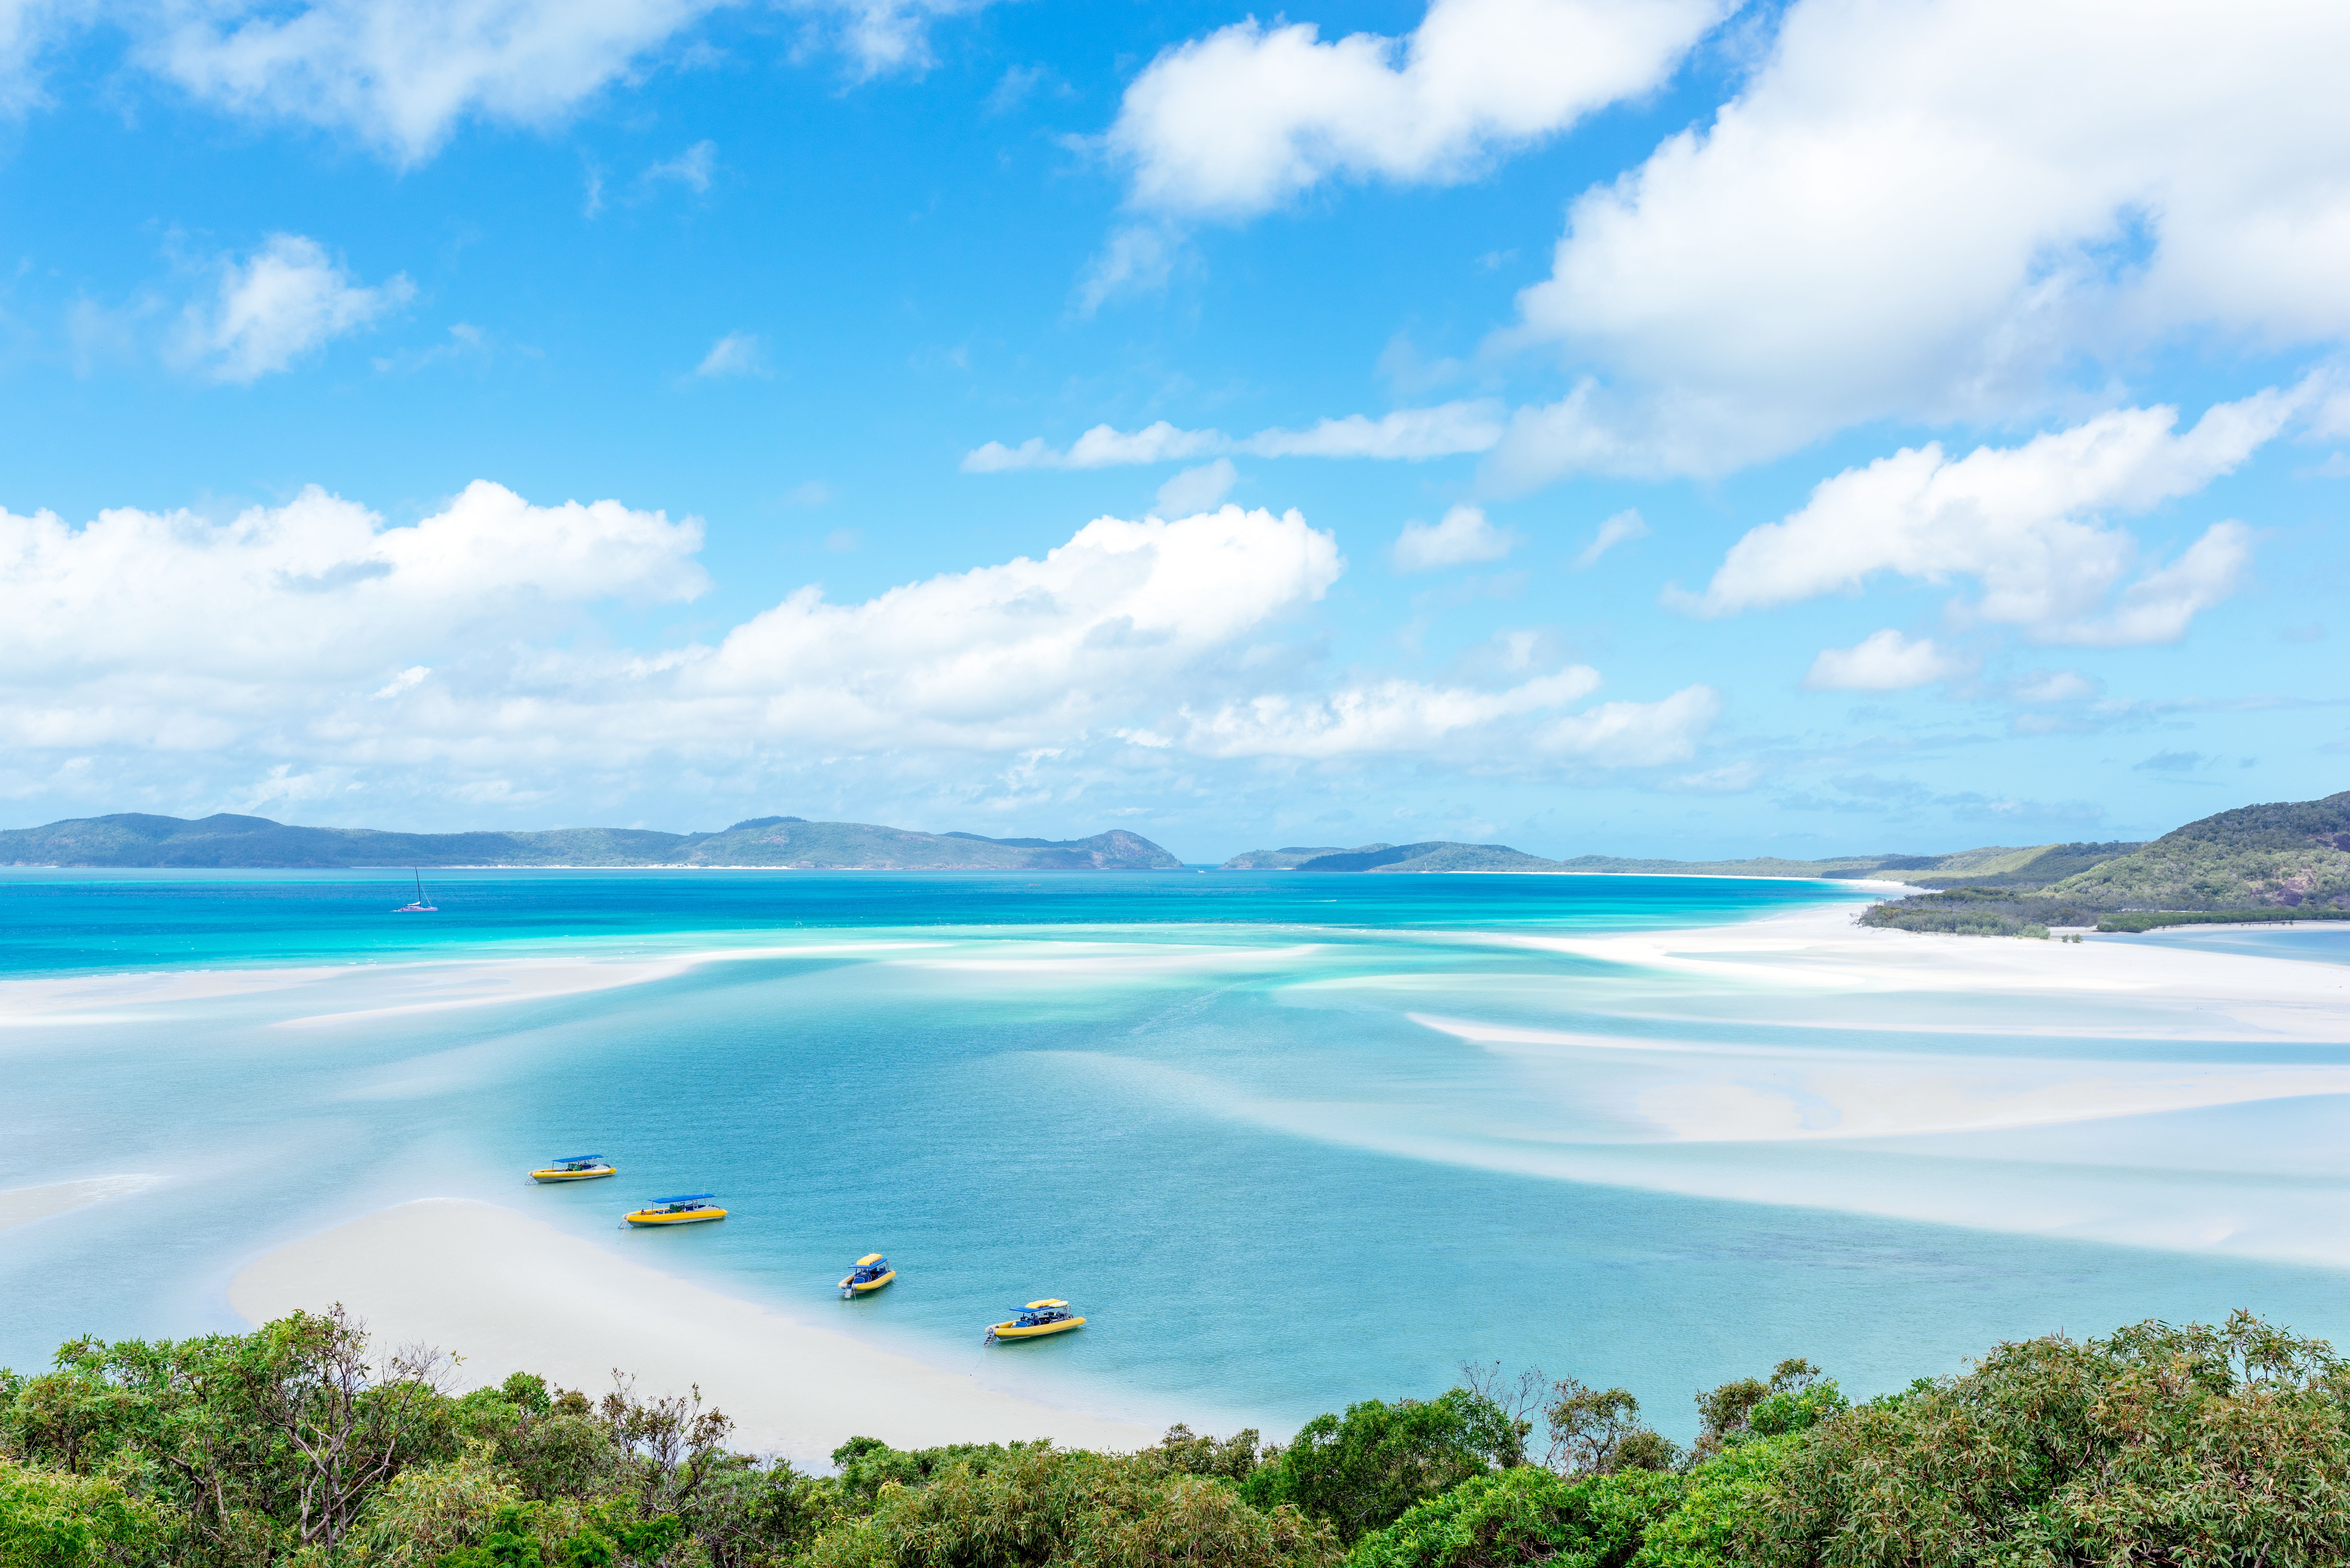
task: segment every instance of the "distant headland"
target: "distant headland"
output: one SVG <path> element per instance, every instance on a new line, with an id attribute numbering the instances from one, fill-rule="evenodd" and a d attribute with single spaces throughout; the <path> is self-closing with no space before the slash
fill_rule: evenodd
<path id="1" fill-rule="evenodd" d="M 764 867 L 801 869 L 988 870 L 1159 870 L 1180 868 L 1180 861 L 1159 846 L 1128 831 L 1115 830 L 1079 839 L 992 838 L 967 833 L 931 834 L 864 824 L 812 822 L 795 816 L 765 816 L 739 822 L 721 832 L 681 834 L 629 828 L 432 834 L 291 826 L 255 816 L 222 814 L 194 820 L 140 814 L 119 814 L 0 832 L 0 864 L 121 868 L 351 868 L 393 867 Z"/>

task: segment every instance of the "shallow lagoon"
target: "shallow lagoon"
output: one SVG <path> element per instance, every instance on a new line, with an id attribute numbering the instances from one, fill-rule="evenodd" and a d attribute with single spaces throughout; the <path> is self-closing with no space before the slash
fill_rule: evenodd
<path id="1" fill-rule="evenodd" d="M 1949 1367 L 1999 1336 L 2256 1308 L 2311 1331 L 2350 1338 L 2342 1274 L 2196 1245 L 2210 1205 L 2304 1205 L 2314 1224 L 2340 1209 L 2339 1094 L 2323 1092 L 2350 1049 L 2171 1040 L 2089 1001 L 2105 1030 L 1951 994 L 1857 1000 L 1647 971 L 1514 939 L 1724 923 L 1855 896 L 1826 885 L 1649 878 L 690 873 L 442 873 L 438 917 L 390 917 L 405 895 L 389 874 L 16 874 L 0 878 L 1 950 L 20 991 L 73 980 L 121 997 L 0 1031 L 10 1089 L 0 1115 L 0 1188 L 122 1172 L 161 1179 L 135 1195 L 0 1234 L 0 1364 L 36 1365 L 62 1337 L 234 1327 L 222 1291 L 236 1265 L 279 1241 L 386 1203 L 437 1193 L 497 1200 L 736 1292 L 1003 1380 L 1127 1414 L 1281 1428 L 1358 1397 L 1434 1391 L 1463 1359 L 1498 1359 L 1632 1386 L 1669 1430 L 1685 1430 L 1692 1389 L 1803 1353 L 1867 1392 Z M 2043 1094 L 2092 1057 L 2152 1111 L 2064 1126 L 1804 1141 L 1819 1119 L 1874 1114 L 1851 1083 L 1909 1082 L 1905 1111 L 1973 1093 Z M 715 949 L 739 955 L 588 992 L 456 1006 L 479 960 L 655 963 Z M 1977 1228 L 2042 1192 L 2079 1206 L 2086 1234 L 2116 1206 L 2186 1216 L 2178 1247 L 2128 1247 Z M 1042 1293 L 1076 1299 L 1096 1327 L 1052 1345 L 982 1351 L 978 1328 L 1005 1304 Z M 681 1235 L 614 1233 L 622 1200 L 712 1188 L 736 1217 Z M 301 983 L 143 998 L 116 972 L 302 967 Z M 542 1191 L 516 1173 L 573 1147 L 602 1149 L 624 1168 L 613 1182 Z M 879 1246 L 905 1272 L 881 1299 L 840 1304 L 827 1288 L 847 1259 Z M 1852 1210 L 1906 1187 L 1941 1205 L 1979 1191 L 1982 1211 L 1955 1226 Z M 2291 1095 L 2200 1104 L 2217 1074 L 2314 1073 Z M 1760 1094 L 1800 1125 L 1746 1124 Z"/>

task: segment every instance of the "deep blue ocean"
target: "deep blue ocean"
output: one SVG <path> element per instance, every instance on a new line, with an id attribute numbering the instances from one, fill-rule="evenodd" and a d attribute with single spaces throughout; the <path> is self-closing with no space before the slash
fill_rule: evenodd
<path id="1" fill-rule="evenodd" d="M 1438 1392 L 1467 1359 L 1630 1386 L 1668 1433 L 1689 1435 L 1693 1391 L 1803 1354 L 1866 1394 L 1951 1369 L 2000 1337 L 2253 1309 L 2350 1341 L 2350 1275 L 2321 1263 L 2254 1255 L 2260 1222 L 2334 1215 L 2350 1184 L 2337 1127 L 2350 1047 L 2181 1041 L 2099 1002 L 2097 1039 L 1962 992 L 1856 996 L 1558 950 L 1546 940 L 1720 925 L 1857 897 L 1830 884 L 1657 878 L 1212 875 L 442 872 L 428 879 L 439 914 L 394 916 L 410 889 L 394 873 L 15 873 L 0 876 L 0 1189 L 130 1172 L 160 1179 L 137 1193 L 0 1233 L 0 1365 L 33 1367 L 69 1334 L 173 1334 L 236 1325 L 224 1286 L 242 1262 L 288 1239 L 407 1198 L 463 1195 L 511 1205 L 655 1264 L 959 1367 L 977 1366 L 979 1328 L 1010 1303 L 1049 1293 L 1076 1301 L 1093 1325 L 1011 1374 L 1056 1397 L 1204 1428 L 1288 1427 L 1353 1399 Z M 2055 1127 L 1898 1135 L 1902 1121 L 1966 1096 L 2042 1095 L 2113 1081 L 2146 1113 Z M 734 1218 L 686 1233 L 619 1232 L 622 1207 L 674 1190 L 717 1191 Z M 484 1002 L 481 989 L 589 964 L 657 966 L 629 984 Z M 839 1303 L 829 1287 L 848 1260 L 878 1249 L 899 1264 L 901 1282 L 878 1300 Z M 534 1189 L 522 1172 L 553 1156 L 594 1150 L 623 1171 L 589 1188 Z M 2292 1094 L 2209 1086 L 2299 1073 Z"/>

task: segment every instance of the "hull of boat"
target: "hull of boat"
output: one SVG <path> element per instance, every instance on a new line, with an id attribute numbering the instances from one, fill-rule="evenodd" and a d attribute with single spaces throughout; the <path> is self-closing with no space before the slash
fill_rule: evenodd
<path id="1" fill-rule="evenodd" d="M 853 1294 L 862 1294 L 879 1291 L 891 1283 L 897 1276 L 894 1270 L 878 1278 L 866 1282 L 857 1282 L 852 1278 L 844 1278 L 839 1284 L 845 1298 Z"/>
<path id="2" fill-rule="evenodd" d="M 531 1172 L 531 1179 L 540 1184 L 599 1179 L 617 1175 L 617 1168 L 605 1167 L 583 1170 L 543 1169 Z"/>
<path id="3" fill-rule="evenodd" d="M 994 1324 L 990 1328 L 989 1338 L 1005 1340 L 1042 1337 L 1071 1331 L 1084 1326 L 1087 1320 L 1083 1315 L 1050 1324 L 1024 1326 L 1009 1322 Z"/>
<path id="4" fill-rule="evenodd" d="M 728 1211 L 723 1209 L 715 1209 L 671 1213 L 636 1211 L 626 1215 L 627 1223 L 633 1227 L 660 1227 L 722 1220 L 727 1217 Z"/>

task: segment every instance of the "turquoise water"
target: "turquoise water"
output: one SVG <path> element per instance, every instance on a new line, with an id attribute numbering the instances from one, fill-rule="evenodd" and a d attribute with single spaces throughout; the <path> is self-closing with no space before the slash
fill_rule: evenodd
<path id="1" fill-rule="evenodd" d="M 1139 1417 L 1281 1428 L 1357 1397 L 1434 1392 L 1469 1358 L 1630 1386 L 1667 1430 L 1687 1435 L 1693 1390 L 1804 1354 L 1866 1393 L 1952 1367 L 1998 1337 L 2252 1308 L 2350 1340 L 2343 1272 L 2275 1238 L 2341 1220 L 2350 1177 L 2338 1137 L 2350 1046 L 2195 1040 L 2100 999 L 2018 1012 L 1962 988 L 1858 994 L 1559 944 L 1758 918 L 1854 897 L 1827 885 L 1690 879 L 1215 876 L 442 873 L 437 917 L 392 917 L 403 888 L 383 874 L 16 874 L 1 877 L 0 1189 L 131 1171 L 162 1179 L 137 1194 L 0 1234 L 0 1365 L 36 1366 L 68 1334 L 173 1334 L 234 1324 L 223 1292 L 236 1266 L 288 1238 L 409 1197 L 473 1196 L 519 1208 L 647 1261 L 1002 1383 Z M 983 1351 L 978 1330 L 1005 1304 L 1045 1293 L 1073 1298 L 1094 1326 L 1052 1345 Z M 702 1189 L 721 1192 L 735 1218 L 684 1234 L 614 1232 L 622 1200 Z M 466 1004 L 485 976 L 580 973 L 580 960 L 654 966 L 605 990 Z M 2035 1106 L 2086 1085 L 2139 1110 L 2013 1126 L 1937 1122 L 1950 1106 Z M 624 1175 L 588 1189 L 536 1189 L 517 1173 L 574 1147 L 610 1154 Z M 841 1304 L 828 1288 L 848 1259 L 878 1248 L 904 1271 L 884 1297 Z M 153 971 L 209 971 L 238 990 L 156 989 Z"/>

